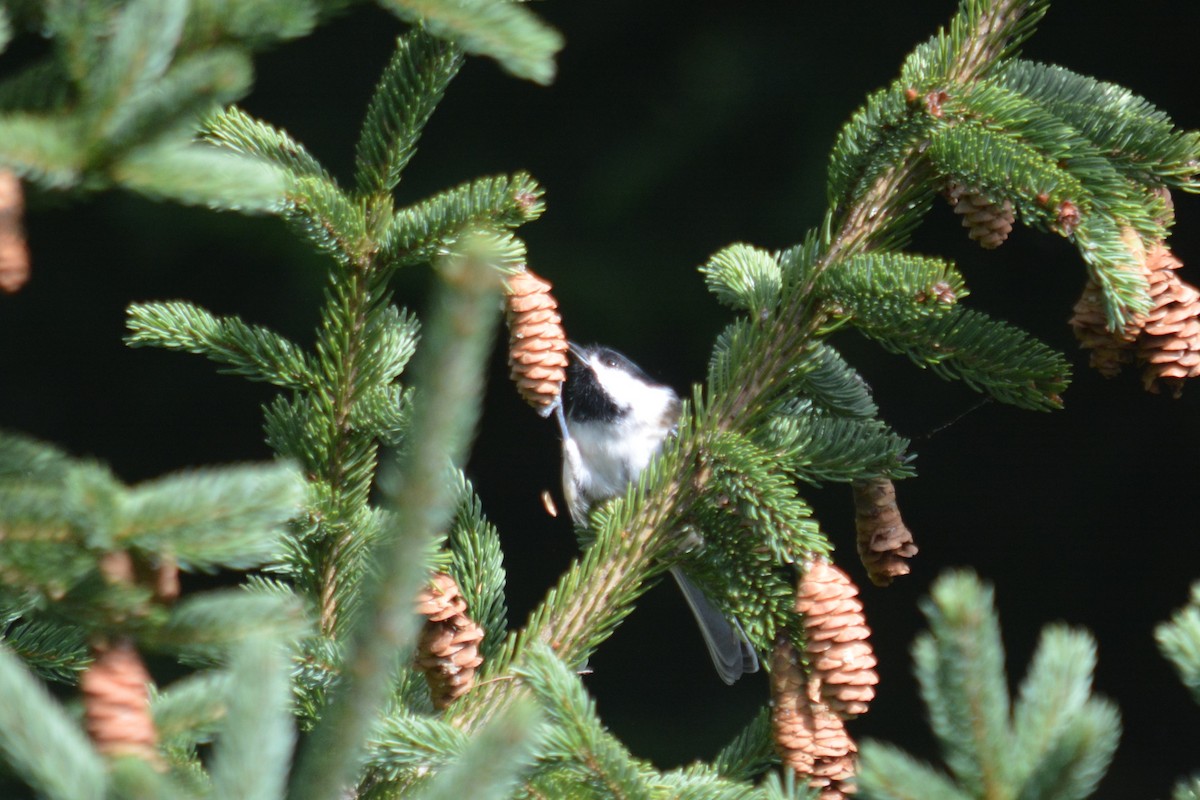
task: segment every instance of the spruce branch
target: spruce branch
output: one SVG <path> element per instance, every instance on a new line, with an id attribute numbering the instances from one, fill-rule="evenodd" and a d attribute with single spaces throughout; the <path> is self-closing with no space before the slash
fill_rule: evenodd
<path id="1" fill-rule="evenodd" d="M 61 56 L 71 80 L 77 82 L 85 80 L 96 61 L 103 43 L 96 32 L 111 25 L 112 8 L 101 4 L 78 2 L 45 3 L 43 22 L 46 29 L 61 46 Z"/>
<path id="2" fill-rule="evenodd" d="M 7 432 L 0 433 L 0 480 L 23 479 L 38 483 L 55 482 L 65 478 L 72 466 L 72 461 L 68 454 L 59 448 L 26 436 Z"/>
<path id="3" fill-rule="evenodd" d="M 223 372 L 244 376 L 250 379 L 270 382 L 281 387 L 301 390 L 314 388 L 317 378 L 309 357 L 294 343 L 263 327 L 248 325 L 235 317 L 219 317 L 191 303 L 177 302 L 132 304 L 127 309 L 127 334 L 124 341 L 131 347 L 150 346 L 181 350 L 206 356 L 228 366 Z"/>
<path id="4" fill-rule="evenodd" d="M 1188 688 L 1196 702 L 1200 703 L 1200 584 L 1193 584 L 1188 605 L 1176 611 L 1168 622 L 1160 624 L 1155 631 L 1155 637 L 1160 651 L 1175 667 L 1184 685 Z"/>
<path id="5" fill-rule="evenodd" d="M 571 671 L 545 643 L 536 643 L 527 650 L 522 661 L 515 669 L 515 674 L 527 683 L 549 718 L 551 725 L 542 748 L 542 759 L 551 763 L 560 762 L 579 773 L 580 779 L 613 797 L 630 798 L 651 798 L 651 791 L 645 766 L 635 760 L 620 742 L 603 728 L 592 701 L 577 674 Z"/>
<path id="6" fill-rule="evenodd" d="M 531 702 L 515 704 L 506 709 L 469 741 L 459 759 L 437 775 L 413 795 L 420 800 L 459 800 L 467 797 L 485 800 L 503 800 L 512 796 L 524 773 L 529 769 L 542 738 L 541 715 Z"/>
<path id="7" fill-rule="evenodd" d="M 545 84 L 552 82 L 556 69 L 554 57 L 563 45 L 563 37 L 524 6 L 496 0 L 379 0 L 379 4 L 407 22 L 420 22 L 434 35 L 458 43 L 466 52 L 493 58 L 514 76 Z"/>
<path id="8" fill-rule="evenodd" d="M 284 205 L 285 187 L 284 175 L 270 165 L 219 150 L 209 145 L 188 143 L 141 148 L 112 167 L 112 176 L 119 183 L 156 199 L 167 199 L 190 205 L 201 205 L 220 210 L 237 210 L 249 213 L 275 212 Z"/>
<path id="9" fill-rule="evenodd" d="M 399 266 L 428 261 L 440 247 L 465 231 L 491 227 L 513 228 L 537 219 L 545 208 L 542 200 L 543 190 L 530 175 L 520 171 L 512 176 L 498 176 L 477 179 L 437 194 L 397 211 L 383 234 L 380 244 L 380 260 L 385 264 Z"/>
<path id="10" fill-rule="evenodd" d="M 84 160 L 80 151 L 78 126 L 41 115 L 17 111 L 0 116 L 0 163 L 23 177 L 50 189 L 66 189 L 81 183 L 84 167 Z"/>
<path id="11" fill-rule="evenodd" d="M 201 800 L 207 787 L 201 779 L 194 779 L 191 786 L 185 786 L 181 780 L 177 780 L 175 776 L 159 772 L 155 766 L 141 759 L 123 758 L 111 762 L 110 771 L 111 796 L 120 797 L 135 797 L 146 800 Z"/>
<path id="12" fill-rule="evenodd" d="M 837 269 L 824 271 L 814 288 L 835 317 L 849 316 L 859 328 L 905 327 L 915 319 L 935 318 L 946 314 L 952 306 L 968 294 L 963 277 L 951 263 L 938 259 L 900 253 L 874 252 L 847 258 Z"/>
<path id="13" fill-rule="evenodd" d="M 350 639 L 345 683 L 308 741 L 290 787 L 290 796 L 303 799 L 337 798 L 353 780 L 355 766 L 381 701 L 387 694 L 397 654 L 408 650 L 416 627 L 410 609 L 421 567 L 420 554 L 449 522 L 456 494 L 442 478 L 447 463 L 461 463 L 479 412 L 479 384 L 496 314 L 499 279 L 492 264 L 500 244 L 486 236 L 463 243 L 463 250 L 440 258 L 441 290 L 435 300 L 427 329 L 424 356 L 417 369 L 413 437 L 401 466 L 381 476 L 380 487 L 398 514 L 377 549 L 383 579 L 360 588 L 363 606 Z"/>
<path id="14" fill-rule="evenodd" d="M 154 306 L 131 311 L 131 341 L 196 351 L 244 372 L 296 390 L 290 398 L 278 397 L 266 411 L 267 438 L 276 451 L 298 459 L 310 479 L 310 502 L 275 566 L 316 604 L 321 634 L 306 645 L 306 659 L 297 676 L 301 707 L 310 719 L 321 715 L 327 693 L 343 680 L 342 642 L 367 604 L 361 587 L 373 579 L 372 551 L 404 522 L 369 510 L 368 500 L 377 467 L 379 443 L 399 444 L 416 420 L 412 393 L 397 381 L 417 345 L 417 320 L 392 306 L 388 278 L 396 266 L 430 260 L 449 270 L 459 257 L 485 258 L 493 270 L 508 271 L 525 258 L 522 246 L 499 232 L 532 219 L 541 211 L 540 188 L 526 175 L 477 180 L 393 214 L 390 192 L 413 153 L 418 135 L 462 61 L 458 48 L 415 30 L 402 37 L 372 100 L 358 145 L 358 192 L 344 191 L 322 166 L 287 134 L 232 108 L 209 118 L 204 136 L 209 144 L 281 174 L 287 194 L 281 211 L 303 236 L 334 258 L 313 354 L 304 354 L 273 333 L 193 308 Z M 492 615 L 498 631 L 503 629 L 502 583 L 471 582 Z M 486 538 L 479 545 L 499 552 Z"/>
<path id="15" fill-rule="evenodd" d="M 370 775 L 381 781 L 394 782 L 408 776 L 414 771 L 438 771 L 461 756 L 469 740 L 465 733 L 442 720 L 415 714 L 394 714 L 387 715 L 368 741 L 364 766 Z"/>
<path id="16" fill-rule="evenodd" d="M 0 644 L 0 695 L 6 699 L 0 706 L 0 747 L 9 765 L 40 793 L 52 800 L 100 800 L 105 797 L 106 779 L 104 764 L 74 720 L 49 694 L 42 683 L 31 675 L 17 656 Z"/>
<path id="17" fill-rule="evenodd" d="M 723 249 L 713 256 L 700 269 L 709 288 L 720 301 L 736 309 L 745 309 L 755 316 L 768 315 L 774 310 L 782 289 L 782 271 L 777 259 L 765 251 L 746 244 L 734 244 Z"/>
<path id="18" fill-rule="evenodd" d="M 366 195 L 386 193 L 395 188 L 406 165 L 415 153 L 416 140 L 462 63 L 462 58 L 456 49 L 418 30 L 398 41 L 396 52 L 384 71 L 367 111 L 356 150 L 356 174 L 359 191 Z"/>
<path id="19" fill-rule="evenodd" d="M 875 419 L 880 411 L 872 398 L 870 388 L 864 379 L 847 363 L 836 349 L 825 343 L 821 343 L 812 352 L 807 369 L 796 378 L 797 394 L 816 409 L 832 415 L 857 419 Z"/>
<path id="20" fill-rule="evenodd" d="M 190 0 L 189 14 L 181 36 L 180 48 L 191 49 L 206 45 L 232 42 L 249 47 L 256 48 L 307 35 L 326 16 L 336 12 L 338 4 L 327 0 L 257 0 L 251 3 L 230 3 L 226 0 Z"/>
<path id="21" fill-rule="evenodd" d="M 1200 776 L 1194 776 L 1189 779 L 1178 782 L 1174 788 L 1172 795 L 1172 800 L 1200 800 Z"/>
<path id="22" fill-rule="evenodd" d="M 1151 242 L 1164 238 L 1163 226 L 1152 217 L 1143 193 L 1120 176 L 1105 157 L 1068 127 L 1022 99 L 988 87 L 972 87 L 963 98 L 969 114 L 956 113 L 955 124 L 938 126 L 926 152 L 940 173 L 1011 200 L 1026 222 L 1074 239 L 1091 275 L 1104 289 L 1110 319 L 1120 326 L 1149 307 L 1145 280 L 1137 269 L 1131 269 L 1136 257 L 1122 238 L 1121 227 L 1132 225 Z M 994 130 L 995 122 L 974 120 L 971 115 L 982 114 L 1004 120 L 1005 130 Z M 945 105 L 948 116 L 958 106 L 953 100 Z"/>
<path id="23" fill-rule="evenodd" d="M 252 156 L 280 167 L 293 179 L 308 178 L 333 183 L 332 179 L 321 164 L 298 142 L 285 132 L 250 116 L 236 106 L 231 106 L 207 118 L 202 130 L 202 136 L 210 142 L 248 156 Z"/>
<path id="24" fill-rule="evenodd" d="M 1010 706 L 1004 671 L 1004 657 L 991 589 L 980 585 L 973 575 L 963 573 L 947 575 L 934 586 L 931 599 L 922 607 L 933 629 L 919 637 L 913 648 L 915 667 L 932 727 L 939 740 L 948 765 L 973 795 L 986 796 L 986 787 L 1006 786 L 1016 765 L 1011 762 L 1012 734 L 1008 726 Z"/>
<path id="25" fill-rule="evenodd" d="M 785 469 L 796 478 L 816 485 L 830 481 L 846 482 L 868 475 L 887 475 L 894 478 L 907 477 L 913 474 L 912 466 L 906 462 L 909 441 L 897 435 L 883 422 L 834 416 L 815 409 L 800 409 L 795 413 L 781 414 L 770 421 L 761 436 L 763 447 L 781 460 Z"/>
<path id="26" fill-rule="evenodd" d="M 1196 191 L 1196 163 L 1200 158 L 1200 132 L 1178 130 L 1167 114 L 1126 88 L 1075 73 L 1063 67 L 1016 59 L 1004 67 L 995 77 L 1001 84 L 1038 103 L 1082 133 L 1123 172 L 1140 183 L 1162 181 L 1168 185 L 1188 191 Z"/>
<path id="27" fill-rule="evenodd" d="M 123 3 L 53 3 L 40 14 L 27 10 L 23 28 L 49 31 L 55 53 L 6 80 L 0 90 L 0 131 L 4 132 L 0 161 L 28 180 L 46 188 L 87 192 L 118 185 L 158 198 L 218 208 L 257 212 L 278 210 L 284 195 L 283 175 L 273 166 L 229 152 L 218 152 L 194 141 L 202 117 L 248 93 L 252 82 L 251 49 L 306 30 L 314 22 L 309 3 L 294 3 L 288 12 L 275 0 L 240 4 L 223 15 L 214 14 L 213 3 L 182 0 L 131 0 Z M 281 26 L 268 33 L 270 22 Z"/>
<path id="28" fill-rule="evenodd" d="M 187 472 L 149 482 L 133 488 L 122 505 L 121 524 L 116 540 L 127 546 L 172 559 L 187 571 L 210 571 L 220 566 L 242 569 L 259 566 L 279 555 L 279 529 L 299 508 L 303 485 L 291 465 L 281 464 L 271 467 L 251 466 Z"/>
<path id="29" fill-rule="evenodd" d="M 296 726 L 290 712 L 290 674 L 284 648 L 278 639 L 250 637 L 243 640 L 236 647 L 230 660 L 226 715 L 220 726 L 209 769 L 213 795 L 219 797 L 259 798 L 269 800 L 282 797 L 291 761 Z"/>
<path id="30" fill-rule="evenodd" d="M 769 708 L 760 710 L 756 717 L 725 746 L 719 751 L 712 761 L 713 768 L 720 774 L 728 778 L 736 780 L 749 779 L 759 775 L 779 760 L 772 737 Z"/>
<path id="31" fill-rule="evenodd" d="M 1059 737 L 1089 700 L 1091 677 L 1096 667 L 1096 650 L 1094 641 L 1087 634 L 1054 624 L 1043 629 L 1032 663 L 1020 687 L 1018 699 L 1013 709 L 1014 748 L 1010 757 L 1017 768 L 1015 778 L 1021 780 L 1026 767 L 1040 762 Z"/>
<path id="32" fill-rule="evenodd" d="M 1049 0 L 964 0 L 948 28 L 940 30 L 926 45 L 919 48 L 905 64 L 906 72 L 920 66 L 921 72 L 940 82 L 966 84 L 987 76 L 1000 63 L 1016 54 L 1022 42 L 1034 33 L 1037 23 L 1049 9 Z"/>
<path id="33" fill-rule="evenodd" d="M 147 93 L 168 69 L 173 59 L 188 10 L 187 0 L 131 0 L 115 14 L 112 33 L 95 65 L 81 75 L 83 103 L 89 134 L 101 140 L 109 138 L 113 131 L 113 117 L 123 101 Z"/>
<path id="34" fill-rule="evenodd" d="M 328 488 L 327 506 L 333 519 L 348 517 L 365 504 L 377 458 L 377 443 L 356 435 L 349 424 L 357 398 L 355 377 L 360 366 L 366 359 L 366 344 L 358 332 L 365 329 L 373 302 L 384 290 L 376 277 L 355 271 L 341 280 L 331 275 L 332 285 L 316 347 L 317 358 L 324 374 L 316 392 L 307 400 L 295 400 L 295 404 L 312 404 L 299 432 L 302 436 L 307 425 L 319 426 L 312 444 L 314 461 L 308 465 L 311 474 L 319 476 Z M 340 620 L 336 600 L 340 578 L 338 572 L 340 555 L 354 544 L 354 528 L 345 528 L 329 539 L 315 560 L 319 573 L 316 577 L 321 604 L 320 615 L 322 630 L 327 633 L 334 631 Z"/>
<path id="35" fill-rule="evenodd" d="M 503 555 L 497 530 L 484 516 L 481 503 L 469 481 L 461 474 L 456 476 L 458 484 L 455 517 L 450 527 L 447 543 L 451 556 L 450 572 L 463 591 L 467 606 L 473 618 L 484 630 L 485 636 L 480 645 L 480 651 L 486 662 L 498 648 L 507 628 L 507 612 L 505 596 L 506 577 L 503 562 Z"/>
<path id="36" fill-rule="evenodd" d="M 85 640 L 81 632 L 75 629 L 64 629 L 60 626 L 44 620 L 24 620 L 13 624 L 0 634 L 0 641 L 20 657 L 26 667 L 43 679 L 66 683 L 74 683 L 90 659 Z"/>
<path id="37" fill-rule="evenodd" d="M 0 83 L 0 162 L 38 187 L 83 194 L 118 186 L 158 199 L 252 213 L 279 211 L 285 200 L 285 176 L 275 166 L 226 152 L 217 154 L 195 142 L 203 117 L 247 94 L 253 81 L 252 50 L 308 33 L 319 20 L 317 0 L 257 0 L 234 3 L 211 0 L 129 0 L 122 2 L 17 3 L 12 10 L 17 19 L 8 32 L 48 36 L 53 51 Z M 322 2 L 327 17 L 337 2 Z"/>
<path id="38" fill-rule="evenodd" d="M 182 563 L 185 569 L 212 570 L 221 567 L 260 566 L 278 553 L 281 524 L 297 509 L 302 489 L 294 468 L 281 464 L 200 470 L 157 479 L 135 487 L 124 487 L 103 465 L 68 458 L 59 451 L 20 436 L 2 434 L 0 440 L 0 573 L 11 590 L 35 597 L 61 617 L 91 629 L 146 624 L 152 628 L 163 620 L 159 580 Z M 108 568 L 121 565 L 120 576 Z"/>
<path id="39" fill-rule="evenodd" d="M 228 712 L 228 700 L 231 689 L 229 672 L 222 670 L 200 671 L 176 681 L 164 689 L 151 692 L 151 711 L 162 749 L 171 757 L 175 754 L 193 755 L 196 745 L 211 741 Z"/>
<path id="40" fill-rule="evenodd" d="M 956 785 L 953 780 L 942 772 L 914 758 L 899 748 L 889 744 L 869 740 L 863 743 L 857 778 L 864 798 L 875 798 L 879 800 L 967 800 L 977 797 Z"/>
<path id="41" fill-rule="evenodd" d="M 813 794 L 809 787 L 802 783 L 798 782 L 794 771 L 788 770 L 782 773 L 776 772 L 768 773 L 761 786 L 763 800 L 811 800 Z"/>
<path id="42" fill-rule="evenodd" d="M 0 52 L 3 52 L 7 47 L 13 36 L 13 32 L 12 21 L 7 10 L 0 10 Z"/>
<path id="43" fill-rule="evenodd" d="M 931 599 L 922 604 L 931 629 L 919 637 L 913 648 L 916 671 L 932 727 L 952 776 L 946 775 L 891 746 L 870 741 L 862 745 L 858 781 L 863 797 L 887 799 L 1024 797 L 1071 800 L 1088 796 L 1102 777 L 1114 753 L 1121 725 L 1114 705 L 1091 694 L 1096 645 L 1088 634 L 1058 626 L 1045 629 L 1015 706 L 1010 701 L 1003 665 L 1003 649 L 991 590 L 969 572 L 943 574 L 934 584 Z"/>
<path id="44" fill-rule="evenodd" d="M 766 787 L 754 787 L 743 781 L 725 778 L 704 763 L 695 763 L 689 766 L 661 773 L 656 779 L 654 786 L 654 797 L 714 800 L 767 800 L 772 797 Z M 800 798 L 805 796 L 796 793 L 793 797 Z"/>
<path id="45" fill-rule="evenodd" d="M 1034 410 L 1049 410 L 1061 407 L 1069 368 L 1063 356 L 1019 329 L 971 309 L 958 308 L 941 318 L 912 320 L 906 327 L 881 329 L 863 328 L 864 332 L 887 350 L 906 355 L 918 366 L 927 367 L 942 378 L 961 380 L 973 389 L 984 392 L 1003 402 Z"/>
<path id="46" fill-rule="evenodd" d="M 1117 747 L 1121 728 L 1120 715 L 1115 705 L 1101 700 L 1094 700 L 1080 708 L 1070 726 L 1036 766 L 1025 785 L 1028 796 L 1080 800 L 1091 795 L 1106 773 Z"/>
<path id="47" fill-rule="evenodd" d="M 154 92 L 146 92 L 120 105 L 114 113 L 106 134 L 106 146 L 115 150 L 169 133 L 175 126 L 190 131 L 197 120 L 214 108 L 224 106 L 248 93 L 253 81 L 253 66 L 249 54 L 235 48 L 215 48 L 209 51 L 182 56 L 162 78 L 156 81 Z"/>
<path id="48" fill-rule="evenodd" d="M 296 395 L 290 400 L 278 399 L 267 413 L 268 440 L 281 452 L 299 455 L 310 475 L 318 480 L 318 500 L 311 511 L 323 524 L 309 546 L 302 578 L 320 601 L 321 630 L 328 635 L 338 629 L 342 618 L 340 605 L 356 572 L 352 568 L 369 532 L 361 524 L 376 465 L 378 443 L 370 434 L 385 431 L 393 441 L 399 435 L 394 427 L 404 423 L 407 407 L 389 406 L 373 417 L 369 407 L 396 397 L 399 388 L 391 382 L 404 367 L 415 346 L 417 327 L 415 320 L 392 309 L 385 275 L 370 258 L 362 262 L 364 269 L 332 273 L 315 349 L 319 380 L 311 393 Z"/>
<path id="49" fill-rule="evenodd" d="M 173 607 L 161 628 L 145 634 L 143 638 L 155 647 L 181 653 L 189 661 L 209 664 L 223 661 L 240 641 L 252 638 L 266 638 L 287 642 L 294 642 L 311 633 L 311 623 L 298 599 L 293 595 L 269 594 L 263 592 L 230 589 L 187 596 Z"/>

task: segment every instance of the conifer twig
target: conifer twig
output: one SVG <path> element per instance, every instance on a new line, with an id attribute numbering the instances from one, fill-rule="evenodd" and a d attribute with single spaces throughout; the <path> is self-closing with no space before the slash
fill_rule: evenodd
<path id="1" fill-rule="evenodd" d="M 105 762 L 92 746 L 75 719 L 51 695 L 42 682 L 36 679 L 8 647 L 0 645 L 0 695 L 6 699 L 0 706 L 0 746 L 3 750 L 7 767 L 18 771 L 41 796 L 55 799 L 103 800 L 109 782 Z"/>
<path id="2" fill-rule="evenodd" d="M 333 429 L 330 434 L 333 445 L 330 452 L 326 478 L 336 494 L 354 494 L 354 488 L 348 475 L 353 436 L 349 422 L 354 400 L 354 379 L 362 353 L 362 336 L 350 336 L 342 343 L 344 347 L 337 362 L 341 368 L 335 376 L 328 398 L 332 411 L 331 420 Z M 347 530 L 330 542 L 325 553 L 319 594 L 320 626 L 323 632 L 332 634 L 337 622 L 337 571 L 340 553 L 352 544 L 354 532 Z M 344 294 L 344 302 L 337 304 L 329 303 L 328 314 L 340 316 L 339 322 L 347 330 L 359 331 L 365 327 L 370 308 L 371 292 L 370 281 L 364 270 L 350 273 L 339 288 Z"/>
<path id="3" fill-rule="evenodd" d="M 483 367 L 498 313 L 499 276 L 494 268 L 477 252 L 461 256 L 453 254 L 438 260 L 442 279 L 427 328 L 423 358 L 416 367 L 418 394 L 414 410 L 413 437 L 402 465 L 382 473 L 379 486 L 397 512 L 378 549 L 380 582 L 365 582 L 360 591 L 364 601 L 348 647 L 343 689 L 327 710 L 307 744 L 292 781 L 289 796 L 301 800 L 332 800 L 341 796 L 354 777 L 361 748 L 387 694 L 398 656 L 409 649 L 417 626 L 411 607 L 422 565 L 421 555 L 450 519 L 456 495 L 445 474 L 448 464 L 461 464 L 479 413 Z"/>
<path id="4" fill-rule="evenodd" d="M 772 386 L 780 385 L 796 355 L 812 340 L 814 334 L 827 320 L 811 306 L 812 289 L 822 272 L 841 259 L 872 248 L 877 237 L 886 230 L 901 205 L 928 183 L 931 172 L 929 162 L 920 156 L 925 142 L 910 142 L 895 158 L 892 166 L 881 173 L 859 197 L 838 199 L 842 204 L 833 209 L 824 226 L 829 232 L 827 245 L 802 286 L 790 294 L 791 305 L 780 310 L 772 332 L 773 342 L 756 350 L 760 357 L 742 363 L 739 375 L 730 385 L 743 387 L 722 406 L 713 410 L 721 429 L 734 428 L 763 405 Z M 975 78 L 1006 49 L 1009 34 L 1021 24 L 1023 15 L 1036 20 L 1045 11 L 1045 0 L 996 0 L 977 19 L 961 13 L 956 20 L 966 18 L 976 24 L 972 31 L 963 31 L 964 38 L 948 76 L 948 81 L 965 83 Z M 900 139 L 905 134 L 897 132 L 893 135 Z"/>

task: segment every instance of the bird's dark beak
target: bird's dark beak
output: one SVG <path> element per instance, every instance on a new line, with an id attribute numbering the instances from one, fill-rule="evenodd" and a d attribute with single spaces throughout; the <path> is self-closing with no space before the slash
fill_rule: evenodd
<path id="1" fill-rule="evenodd" d="M 583 346 L 582 346 L 577 343 L 572 341 L 568 341 L 568 347 L 571 354 L 577 359 L 586 363 L 586 359 Z"/>

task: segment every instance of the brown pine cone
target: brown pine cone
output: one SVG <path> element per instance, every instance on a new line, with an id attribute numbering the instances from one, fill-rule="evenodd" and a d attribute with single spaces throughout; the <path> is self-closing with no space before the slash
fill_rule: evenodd
<path id="1" fill-rule="evenodd" d="M 0 169 L 0 291 L 11 294 L 19 291 L 30 276 L 30 256 L 24 233 L 22 220 L 24 207 L 22 186 L 18 177 L 9 170 Z"/>
<path id="2" fill-rule="evenodd" d="M 509 354 L 511 377 L 523 399 L 545 416 L 549 415 L 561 393 L 561 387 L 566 378 L 568 344 L 555 299 L 550 291 L 552 285 L 527 269 L 507 278 L 506 320 L 510 331 Z"/>
<path id="3" fill-rule="evenodd" d="M 1161 242 L 1156 243 L 1147 251 L 1134 231 L 1127 229 L 1125 236 L 1136 265 L 1146 277 L 1152 309 L 1144 315 L 1140 315 L 1119 331 L 1110 331 L 1104 309 L 1102 292 L 1096 283 L 1089 280 L 1080 299 L 1076 304 L 1070 323 L 1082 348 L 1091 350 L 1090 364 L 1106 377 L 1114 377 L 1124 365 L 1136 362 L 1143 365 L 1143 382 L 1146 390 L 1157 393 L 1163 384 L 1170 386 L 1175 397 L 1180 396 L 1184 379 L 1200 376 L 1200 291 L 1180 279 L 1176 271 L 1183 263 Z"/>
<path id="4" fill-rule="evenodd" d="M 1145 256 L 1153 307 L 1142 322 L 1136 356 L 1143 365 L 1143 384 L 1148 391 L 1159 393 L 1161 383 L 1170 386 L 1175 397 L 1181 394 L 1184 380 L 1200 374 L 1200 291 L 1180 279 L 1176 271 L 1183 264 L 1163 243 L 1156 243 Z"/>
<path id="5" fill-rule="evenodd" d="M 784 766 L 791 769 L 811 787 L 821 789 L 819 797 L 825 800 L 838 800 L 854 791 L 853 786 L 847 783 L 854 773 L 854 756 L 857 751 L 856 744 L 846 730 L 844 720 L 831 710 L 822 697 L 819 678 L 806 675 L 795 648 L 785 634 L 779 637 L 772 652 L 771 667 L 772 701 L 772 727 L 775 744 Z"/>
<path id="6" fill-rule="evenodd" d="M 867 711 L 879 678 L 875 670 L 877 662 L 869 642 L 870 630 L 867 626 L 857 588 L 843 570 L 822 561 L 813 561 L 797 587 L 795 610 L 803 617 L 806 654 L 814 679 L 818 680 L 821 698 L 833 712 L 847 720 Z"/>
<path id="7" fill-rule="evenodd" d="M 426 619 L 419 641 L 415 663 L 424 673 L 435 708 L 442 709 L 469 690 L 473 684 L 475 672 L 483 661 L 477 646 L 484 636 L 484 630 L 466 615 L 466 604 L 456 583 L 449 575 L 438 573 L 432 577 L 429 587 L 420 592 L 416 600 L 417 609 Z"/>
<path id="8" fill-rule="evenodd" d="M 919 552 L 911 532 L 902 520 L 895 497 L 895 486 L 889 478 L 876 478 L 852 482 L 856 515 L 857 551 L 872 583 L 878 586 L 888 586 L 896 576 L 910 574 L 908 560 Z"/>
<path id="9" fill-rule="evenodd" d="M 962 225 L 969 229 L 969 237 L 986 249 L 995 249 L 1005 241 L 1011 232 L 1015 219 L 1014 211 L 1010 202 L 1006 199 L 998 204 L 986 197 L 977 189 L 969 187 L 954 181 L 950 181 L 945 185 L 944 194 L 952 206 L 955 213 L 963 216 Z"/>
<path id="10" fill-rule="evenodd" d="M 1119 331 L 1109 331 L 1107 317 L 1104 308 L 1104 295 L 1099 285 L 1089 278 L 1079 299 L 1073 309 L 1073 315 L 1069 322 L 1081 347 L 1090 351 L 1089 364 L 1106 378 L 1115 377 L 1125 365 L 1132 363 L 1134 356 L 1133 346 L 1137 339 L 1138 329 L 1136 322 L 1128 324 Z"/>
<path id="11" fill-rule="evenodd" d="M 98 644 L 93 647 L 94 660 L 80 676 L 80 686 L 84 700 L 85 727 L 97 750 L 108 756 L 135 756 L 161 767 L 157 746 L 157 734 L 150 711 L 149 690 L 150 677 L 133 643 L 126 639 L 112 645 Z"/>

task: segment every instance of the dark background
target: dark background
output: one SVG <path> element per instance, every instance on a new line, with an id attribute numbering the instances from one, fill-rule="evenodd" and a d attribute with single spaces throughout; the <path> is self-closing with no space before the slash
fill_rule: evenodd
<path id="1" fill-rule="evenodd" d="M 906 53 L 952 15 L 954 2 L 770 3 L 556 2 L 533 6 L 567 36 L 557 81 L 547 89 L 508 78 L 491 62 L 473 58 L 453 84 L 398 192 L 404 203 L 481 174 L 527 169 L 547 187 L 548 213 L 524 230 L 533 268 L 553 281 L 572 338 L 613 344 L 680 390 L 702 378 L 712 341 L 731 315 L 706 293 L 695 268 L 721 246 L 740 240 L 773 249 L 795 244 L 823 213 L 826 156 L 838 128 L 868 92 L 892 79 Z M 1099 642 L 1098 690 L 1120 704 L 1126 727 L 1120 752 L 1098 797 L 1165 797 L 1173 780 L 1200 766 L 1195 736 L 1200 712 L 1156 650 L 1151 630 L 1185 600 L 1189 582 L 1200 577 L 1193 510 L 1199 386 L 1179 400 L 1145 394 L 1134 374 L 1107 382 L 1088 369 L 1065 323 L 1085 276 L 1078 256 L 1064 240 L 1020 228 L 997 253 L 971 244 L 948 207 L 938 205 L 912 249 L 956 259 L 973 290 L 969 303 L 1022 326 L 1071 356 L 1077 373 L 1063 412 L 1040 414 L 989 404 L 937 431 L 974 405 L 977 397 L 849 334 L 836 341 L 872 384 L 887 420 L 913 440 L 920 477 L 899 485 L 901 507 L 922 548 L 912 576 L 887 589 L 862 589 L 883 674 L 879 698 L 853 732 L 894 741 L 926 758 L 936 755 L 910 673 L 909 644 L 923 622 L 916 603 L 943 568 L 968 564 L 996 585 L 1012 677 L 1019 680 L 1043 624 L 1058 620 L 1092 629 Z M 206 213 L 111 192 L 79 202 L 33 195 L 27 226 L 36 272 L 22 294 L 0 298 L 0 424 L 105 460 L 130 482 L 193 465 L 267 458 L 259 407 L 273 390 L 217 373 L 203 358 L 123 347 L 123 306 L 134 300 L 185 298 L 310 343 L 326 267 L 274 219 Z M 687 611 L 672 587 L 656 587 L 591 663 L 600 714 L 634 751 L 665 767 L 712 755 L 766 700 L 766 679 L 758 674 L 728 689 L 713 674 Z M 505 544 L 513 622 L 518 624 L 575 554 L 569 524 L 542 512 L 538 493 L 558 485 L 555 431 L 515 398 L 498 348 L 471 473 Z M 249 111 L 289 130 L 343 179 L 349 179 L 356 134 L 370 91 L 401 27 L 390 16 L 365 8 L 261 57 Z M 1186 0 L 1140 3 L 1104 16 L 1087 0 L 1057 1 L 1025 54 L 1129 86 L 1171 112 L 1181 127 L 1200 127 L 1193 45 L 1200 7 Z M 808 493 L 845 566 L 864 585 L 853 550 L 853 514 L 846 486 Z M 1200 262 L 1200 200 L 1177 196 L 1176 252 L 1184 261 Z M 429 271 L 414 267 L 398 278 L 399 301 L 421 310 Z"/>

